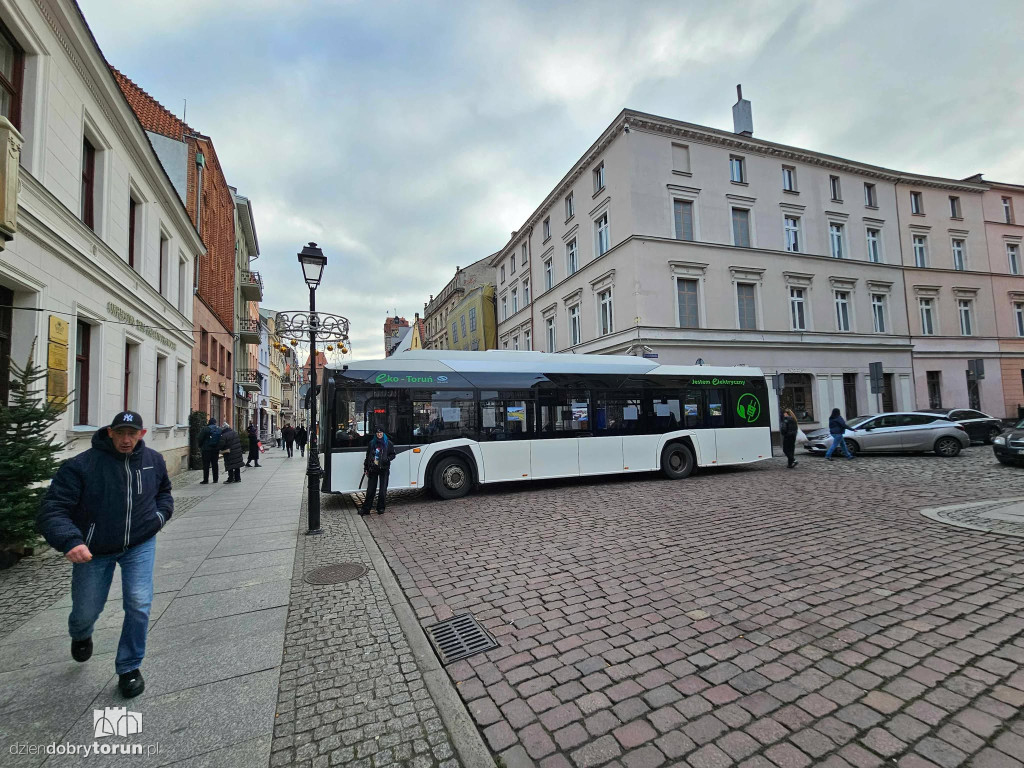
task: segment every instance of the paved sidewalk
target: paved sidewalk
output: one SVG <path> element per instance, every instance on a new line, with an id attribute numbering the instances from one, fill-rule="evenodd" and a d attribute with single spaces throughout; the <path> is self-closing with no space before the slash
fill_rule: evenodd
<path id="1" fill-rule="evenodd" d="M 306 463 L 299 459 L 287 460 L 269 454 L 262 468 L 243 471 L 241 485 L 193 486 L 175 490 L 176 497 L 202 497 L 198 504 L 188 501 L 158 536 L 154 596 L 147 653 L 143 668 L 147 691 L 128 703 L 117 693 L 113 664 L 122 618 L 120 576 L 116 572 L 108 603 L 94 631 L 94 657 L 81 665 L 70 660 L 66 620 L 71 599 L 67 591 L 0 639 L 0 744 L 3 766 L 78 765 L 84 757 L 18 754 L 18 745 L 131 743 L 159 751 L 129 758 L 132 766 L 159 766 L 177 762 L 183 766 L 260 766 L 268 763 L 300 510 L 300 490 Z M 127 738 L 94 738 L 93 709 L 124 706 L 143 715 L 143 734 Z M 89 760 L 100 765 L 125 758 L 119 756 Z"/>

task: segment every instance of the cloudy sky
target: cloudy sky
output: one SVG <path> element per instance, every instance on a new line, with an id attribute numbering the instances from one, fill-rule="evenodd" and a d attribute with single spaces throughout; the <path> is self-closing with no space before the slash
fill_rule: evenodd
<path id="1" fill-rule="evenodd" d="M 451 278 L 455 268 L 497 251 L 623 107 L 729 130 L 737 82 L 753 105 L 755 136 L 907 171 L 960 178 L 982 171 L 988 178 L 1024 183 L 1024 50 L 1018 33 L 1024 24 L 1024 6 L 1017 0 L 788 1 L 549 2 L 324 2 L 308 0 L 78 0 L 107 59 L 180 117 L 186 98 L 188 124 L 212 137 L 229 181 L 252 200 L 261 252 L 257 266 L 267 284 L 264 305 L 277 310 L 307 306 L 308 299 L 295 254 L 307 240 L 317 240 L 329 258 L 317 308 L 350 317 L 356 357 L 382 355 L 382 323 L 389 311 L 411 316 Z"/>

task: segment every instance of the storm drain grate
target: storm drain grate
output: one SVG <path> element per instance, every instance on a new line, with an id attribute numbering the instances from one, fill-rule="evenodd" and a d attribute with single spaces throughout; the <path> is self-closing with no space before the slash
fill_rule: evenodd
<path id="1" fill-rule="evenodd" d="M 463 614 L 425 628 L 443 664 L 447 664 L 498 647 L 497 641 L 469 614 Z"/>
<path id="2" fill-rule="evenodd" d="M 304 574 L 304 582 L 315 585 L 327 585 L 341 583 L 357 579 L 366 574 L 367 570 L 365 566 L 357 563 L 341 563 L 314 569 Z"/>

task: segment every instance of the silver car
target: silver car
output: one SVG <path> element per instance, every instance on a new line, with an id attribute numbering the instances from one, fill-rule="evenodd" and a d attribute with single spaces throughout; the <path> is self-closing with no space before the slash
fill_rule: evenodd
<path id="1" fill-rule="evenodd" d="M 899 412 L 855 417 L 847 422 L 849 427 L 844 436 L 851 453 L 870 452 L 934 452 L 940 456 L 949 457 L 957 456 L 962 449 L 970 446 L 970 439 L 963 425 L 933 413 L 911 412 Z M 832 438 L 827 428 L 813 431 L 807 434 L 808 440 L 804 448 L 811 453 L 824 454 L 832 444 Z"/>

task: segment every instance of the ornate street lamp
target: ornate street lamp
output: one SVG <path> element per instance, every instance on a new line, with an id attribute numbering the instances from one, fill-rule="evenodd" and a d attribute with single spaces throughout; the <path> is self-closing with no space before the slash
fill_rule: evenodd
<path id="1" fill-rule="evenodd" d="M 324 343 L 339 344 L 348 342 L 349 320 L 340 316 L 315 312 L 315 291 L 321 280 L 328 259 L 316 243 L 311 242 L 301 250 L 298 256 L 309 291 L 309 312 L 281 312 L 276 315 L 276 325 L 279 337 L 291 339 L 293 344 L 308 335 L 310 347 L 310 383 L 309 387 L 310 427 L 307 471 L 308 485 L 308 536 L 323 533 L 320 524 L 320 479 L 322 475 L 318 452 L 318 440 L 316 350 L 317 339 Z"/>

